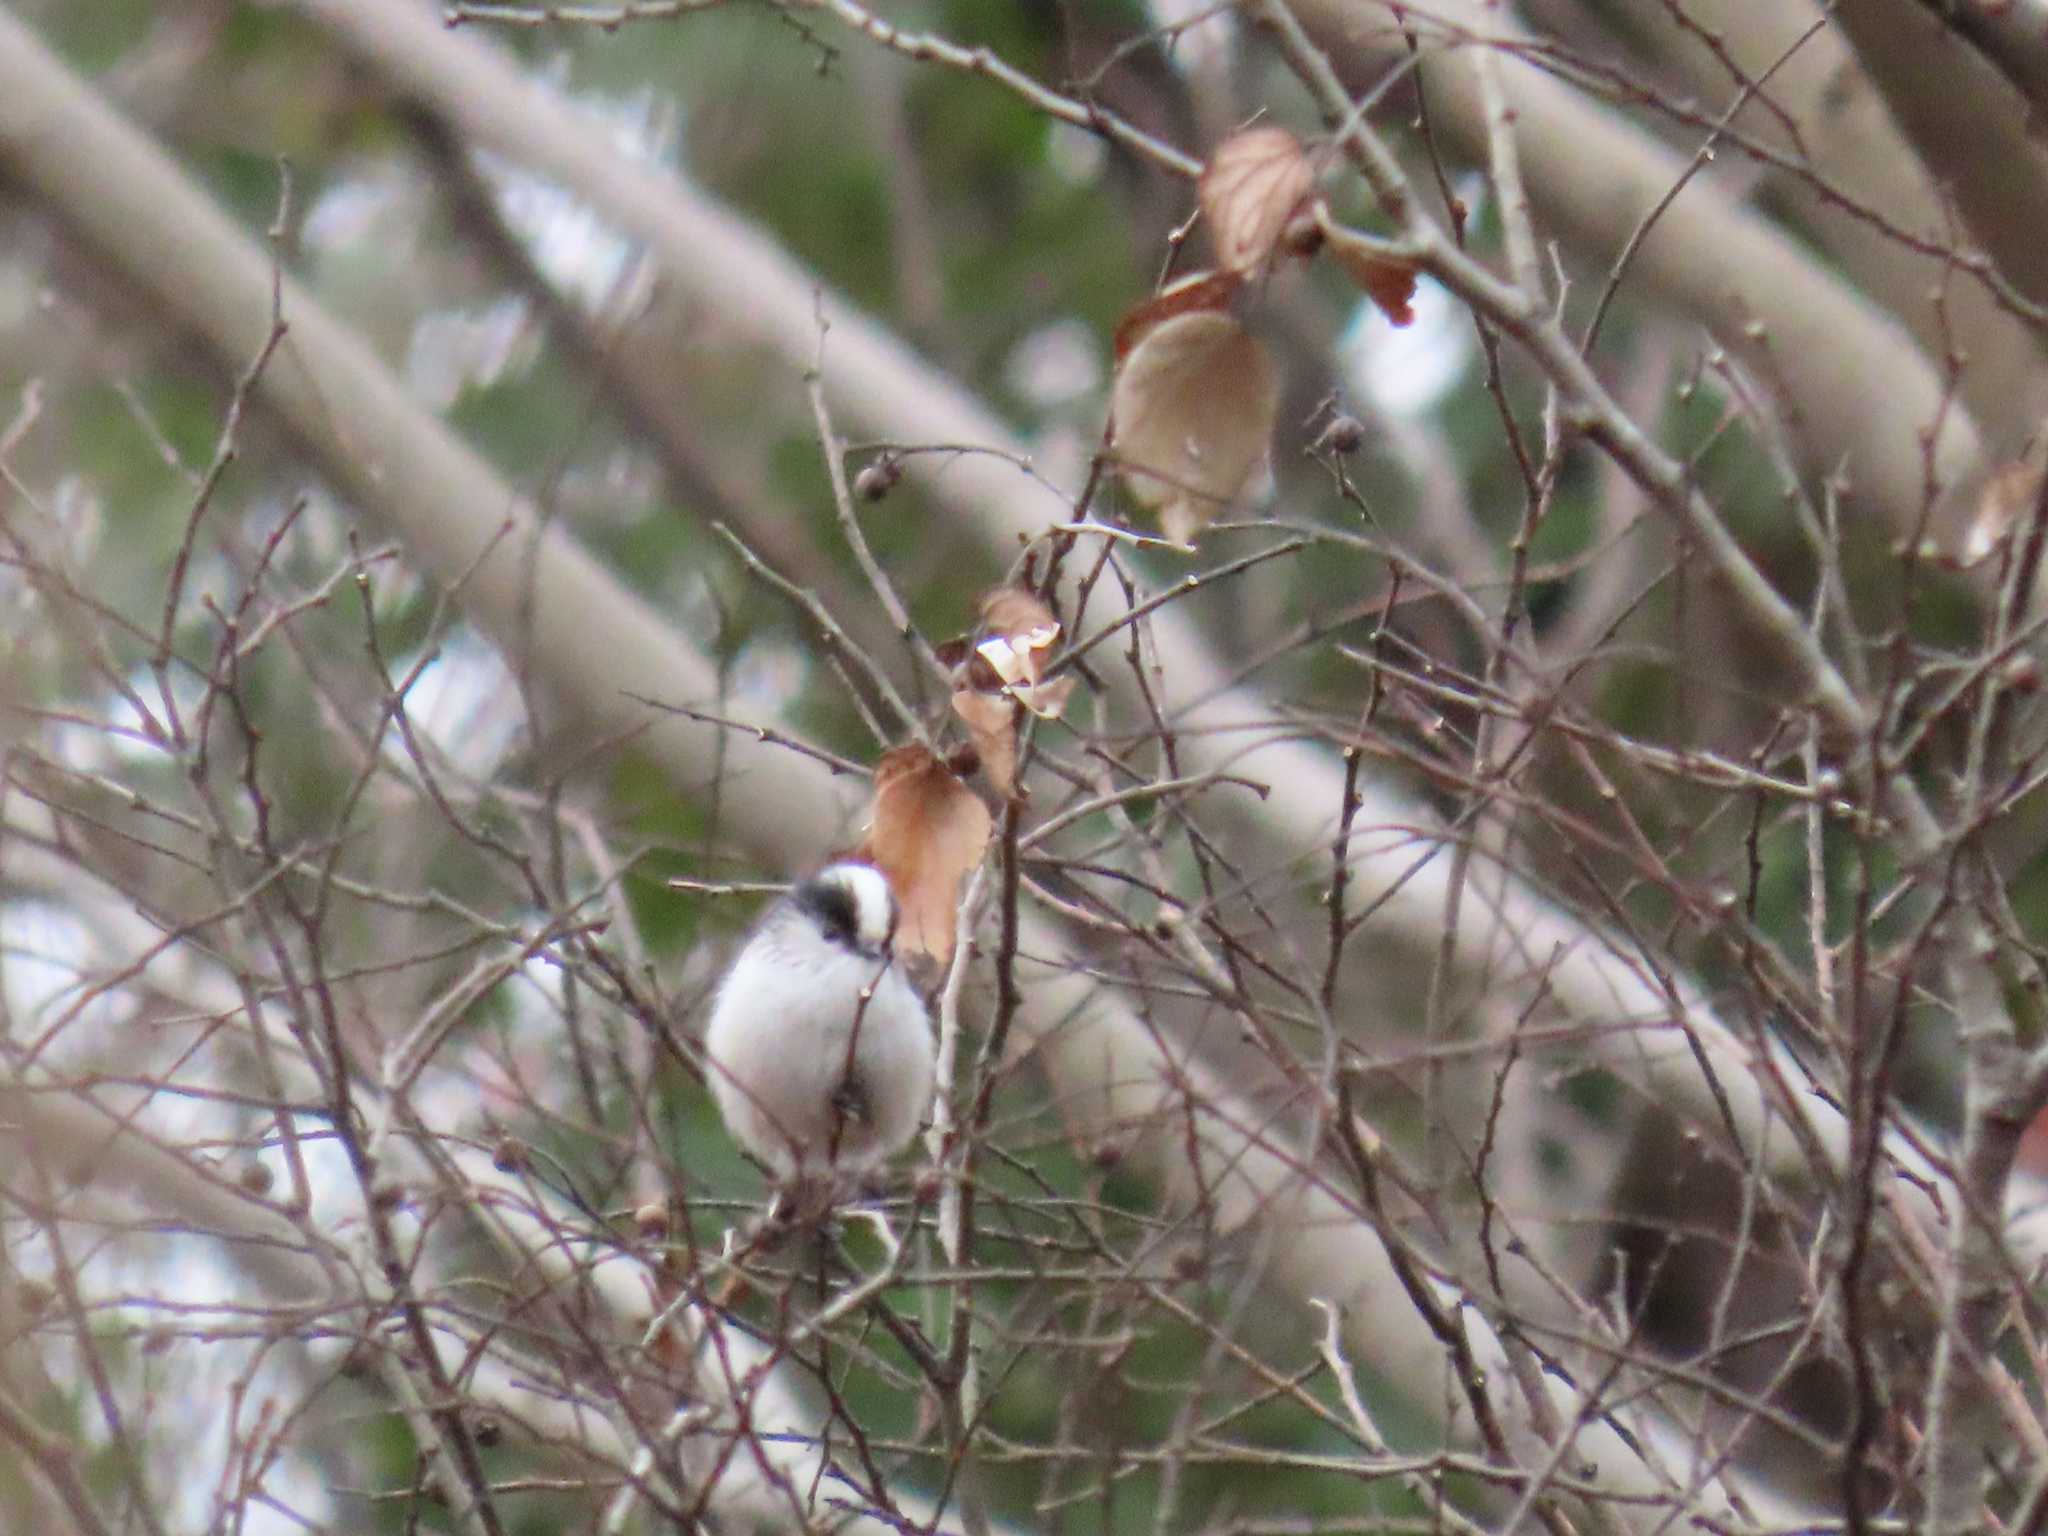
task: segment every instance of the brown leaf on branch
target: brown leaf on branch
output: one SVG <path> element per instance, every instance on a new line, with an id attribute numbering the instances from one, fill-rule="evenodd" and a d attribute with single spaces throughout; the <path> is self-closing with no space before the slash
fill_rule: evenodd
<path id="1" fill-rule="evenodd" d="M 899 954 L 925 956 L 941 967 L 949 963 L 955 944 L 960 882 L 978 864 L 993 832 L 993 819 L 979 797 L 924 745 L 910 744 L 885 753 L 876 769 L 874 797 L 867 834 L 858 851 L 886 875 L 900 908 L 896 942 Z"/>
<path id="2" fill-rule="evenodd" d="M 1110 440 L 1119 471 L 1135 500 L 1157 514 L 1164 535 L 1185 545 L 1236 498 L 1266 454 L 1278 413 L 1279 388 L 1276 370 L 1264 348 L 1232 317 L 1209 310 L 1175 315 L 1148 330 L 1119 365 L 1112 390 Z"/>
<path id="3" fill-rule="evenodd" d="M 963 687 L 952 694 L 951 707 L 966 726 L 981 768 L 993 790 L 1008 797 L 1015 792 L 1020 704 L 1006 692 L 985 692 Z"/>
<path id="4" fill-rule="evenodd" d="M 2038 449 L 1997 467 L 1989 476 L 1980 494 L 1977 510 L 1964 539 L 1963 559 L 1970 564 L 1987 558 L 2030 515 L 2042 492 L 2044 469 Z"/>
<path id="5" fill-rule="evenodd" d="M 1395 326 L 1405 327 L 1415 319 L 1411 305 L 1416 286 L 1418 269 L 1413 260 L 1375 252 L 1355 237 L 1330 240 L 1326 248 L 1334 260 Z"/>
<path id="6" fill-rule="evenodd" d="M 979 607 L 982 628 L 985 632 L 1014 640 L 1024 640 L 1032 648 L 1049 643 L 1059 633 L 1060 625 L 1050 607 L 1035 593 L 1024 587 L 1007 584 L 990 589 L 980 600 Z M 1035 640 L 1025 640 L 1031 636 L 1040 636 Z"/>
<path id="7" fill-rule="evenodd" d="M 1234 272 L 1201 271 L 1183 276 L 1149 299 L 1133 307 L 1120 320 L 1113 337 L 1113 355 L 1119 364 L 1146 334 L 1162 322 L 1182 314 L 1201 311 L 1225 311 L 1242 284 L 1242 278 Z"/>
<path id="8" fill-rule="evenodd" d="M 1198 195 L 1223 271 L 1249 276 L 1268 266 L 1282 246 L 1283 233 L 1314 192 L 1315 174 L 1299 141 L 1285 129 L 1266 124 L 1239 132 L 1220 145 L 1201 174 Z"/>
<path id="9" fill-rule="evenodd" d="M 982 599 L 982 624 L 975 650 L 1019 703 L 1042 718 L 1058 718 L 1077 682 L 1071 675 L 1046 681 L 1044 672 L 1063 630 L 1050 609 L 1038 596 L 1020 587 L 1008 586 L 995 588 Z"/>
<path id="10" fill-rule="evenodd" d="M 1007 797 L 1015 792 L 1020 707 L 1047 719 L 1060 715 L 1076 684 L 1073 676 L 1046 679 L 1047 665 L 1063 629 L 1045 602 L 1025 588 L 1005 585 L 989 591 L 980 602 L 981 618 L 973 635 L 943 647 L 940 654 L 951 667 L 956 690 L 950 702 L 955 713 L 966 725 L 981 768 L 995 791 Z"/>

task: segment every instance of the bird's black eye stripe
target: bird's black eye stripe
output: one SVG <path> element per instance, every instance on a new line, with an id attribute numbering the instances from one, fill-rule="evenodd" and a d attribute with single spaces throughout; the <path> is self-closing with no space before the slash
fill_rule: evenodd
<path id="1" fill-rule="evenodd" d="M 858 949 L 858 910 L 854 894 L 840 882 L 809 881 L 798 887 L 794 894 L 795 903 L 815 919 L 827 940 L 849 949 Z"/>

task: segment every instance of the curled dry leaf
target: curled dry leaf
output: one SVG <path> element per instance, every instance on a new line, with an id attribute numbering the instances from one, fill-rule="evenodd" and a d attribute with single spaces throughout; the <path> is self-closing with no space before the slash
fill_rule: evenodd
<path id="1" fill-rule="evenodd" d="M 974 648 L 1016 700 L 1043 719 L 1059 717 L 1076 683 L 1072 676 L 1047 680 L 1044 672 L 1062 629 L 1048 606 L 1034 594 L 1020 587 L 1006 586 L 994 589 L 982 600 L 982 636 Z"/>
<path id="2" fill-rule="evenodd" d="M 1015 792 L 1020 706 L 1048 719 L 1059 715 L 1076 683 L 1072 677 L 1046 679 L 1047 664 L 1062 631 L 1050 608 L 1030 590 L 1008 585 L 991 590 L 981 601 L 981 617 L 972 640 L 952 644 L 940 652 L 952 669 L 956 690 L 951 701 L 954 712 L 966 724 L 978 763 L 995 789 L 1007 797 Z"/>
<path id="3" fill-rule="evenodd" d="M 981 627 L 989 634 L 1012 638 L 1044 632 L 1050 637 L 1056 636 L 1061 627 L 1049 606 L 1036 594 L 1025 587 L 1007 584 L 993 588 L 983 595 L 979 604 Z"/>
<path id="4" fill-rule="evenodd" d="M 1414 260 L 1386 252 L 1367 239 L 1334 223 L 1326 204 L 1318 200 L 1310 211 L 1310 217 L 1325 239 L 1331 255 L 1352 280 L 1395 326 L 1407 326 L 1414 318 L 1411 306 L 1419 270 Z"/>
<path id="5" fill-rule="evenodd" d="M 1241 276 L 1232 272 L 1200 271 L 1181 277 L 1152 297 L 1129 310 L 1119 322 L 1113 337 L 1114 356 L 1119 365 L 1146 333 L 1164 321 L 1177 315 L 1199 311 L 1225 311 L 1242 284 Z"/>
<path id="6" fill-rule="evenodd" d="M 956 715 L 963 721 L 991 787 L 1006 797 L 1015 792 L 1020 704 L 1006 692 L 985 692 L 963 687 L 952 694 L 951 705 Z"/>
<path id="7" fill-rule="evenodd" d="M 1262 346 L 1231 317 L 1209 310 L 1171 316 L 1148 330 L 1119 365 L 1112 390 L 1110 442 L 1131 495 L 1156 513 L 1165 536 L 1185 545 L 1240 493 L 1266 453 L 1278 413 L 1279 389 L 1275 368 Z"/>
<path id="8" fill-rule="evenodd" d="M 1964 540 L 1963 559 L 1971 565 L 1986 558 L 2019 526 L 2041 496 L 2045 468 L 2034 452 L 2019 459 L 2002 465 L 1991 473 L 1980 495 L 1977 511 Z"/>
<path id="9" fill-rule="evenodd" d="M 1355 235 L 1342 238 L 1330 237 L 1327 248 L 1340 267 L 1395 326 L 1405 327 L 1415 319 L 1411 305 L 1417 282 L 1417 265 L 1411 260 L 1378 252 Z M 1324 221 L 1325 234 L 1329 234 L 1329 225 Z"/>
<path id="10" fill-rule="evenodd" d="M 899 905 L 896 945 L 900 954 L 926 956 L 942 967 L 950 961 L 955 943 L 960 881 L 979 863 L 993 830 L 993 820 L 981 799 L 926 747 L 915 743 L 886 752 L 877 767 L 869 829 L 859 851 L 885 874 Z"/>
<path id="11" fill-rule="evenodd" d="M 1277 126 L 1261 125 L 1235 134 L 1216 149 L 1200 178 L 1198 196 L 1224 271 L 1248 276 L 1269 265 L 1290 221 L 1312 195 L 1316 178 L 1301 144 L 1291 133 Z"/>

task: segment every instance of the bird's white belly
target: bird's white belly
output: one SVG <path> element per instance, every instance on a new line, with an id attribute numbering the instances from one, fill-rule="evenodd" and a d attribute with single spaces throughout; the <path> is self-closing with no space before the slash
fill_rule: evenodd
<path id="1" fill-rule="evenodd" d="M 933 1082 L 933 1050 L 925 1010 L 899 970 L 845 952 L 799 967 L 782 945 L 758 941 L 748 946 L 722 986 L 704 1039 L 710 1085 L 729 1128 L 746 1147 L 786 1177 L 801 1167 L 866 1168 L 884 1159 L 910 1140 L 929 1105 Z"/>

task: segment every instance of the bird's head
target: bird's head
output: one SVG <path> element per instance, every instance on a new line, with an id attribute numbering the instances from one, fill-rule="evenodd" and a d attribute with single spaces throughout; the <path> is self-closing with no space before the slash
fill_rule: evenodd
<path id="1" fill-rule="evenodd" d="M 828 866 L 794 888 L 792 899 L 796 906 L 816 922 L 827 941 L 874 960 L 882 960 L 892 947 L 897 921 L 897 905 L 886 877 L 871 864 L 843 860 Z"/>

